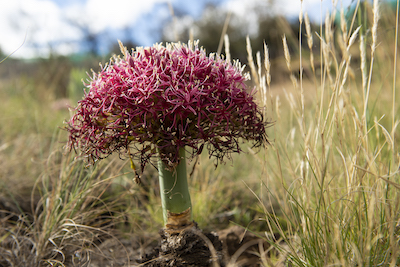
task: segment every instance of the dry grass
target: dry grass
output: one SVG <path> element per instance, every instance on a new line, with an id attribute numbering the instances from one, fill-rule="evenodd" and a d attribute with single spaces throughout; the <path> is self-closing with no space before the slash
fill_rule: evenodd
<path id="1" fill-rule="evenodd" d="M 281 42 L 285 57 L 281 59 L 290 71 L 285 84 L 274 84 L 269 57 L 268 44 L 264 44 L 264 51 L 253 54 L 249 39 L 247 43 L 249 73 L 259 92 L 259 104 L 264 107 L 265 118 L 275 122 L 268 131 L 273 145 L 259 153 L 243 145 L 248 154 L 234 155 L 231 160 L 215 169 L 212 161 L 203 155 L 189 166 L 194 218 L 203 229 L 221 229 L 232 221 L 258 233 L 262 232 L 265 240 L 270 243 L 269 247 L 258 244 L 258 255 L 264 266 L 399 266 L 400 214 L 399 133 L 399 82 L 397 54 L 398 41 L 398 18 L 392 14 L 382 16 L 376 1 L 371 7 L 357 6 L 365 15 L 368 24 L 358 28 L 359 17 L 346 18 L 344 12 L 340 13 L 340 25 L 334 29 L 335 14 L 327 16 L 319 32 L 312 33 L 307 14 L 300 14 L 300 21 L 305 27 L 304 35 L 308 50 L 299 45 L 298 52 L 291 54 L 285 36 Z M 162 215 L 155 169 L 148 168 L 142 177 L 142 185 L 134 184 L 134 175 L 125 161 L 111 156 L 95 167 L 87 168 L 71 154 L 63 154 L 62 148 L 67 134 L 58 129 L 69 115 L 66 109 L 51 109 L 54 99 L 45 88 L 33 88 L 33 81 L 23 77 L 0 93 L 6 104 L 2 105 L 0 156 L 1 195 L 0 208 L 0 264 L 7 266 L 89 266 L 94 258 L 102 258 L 105 267 L 110 261 L 117 266 L 129 266 L 127 262 L 145 251 L 145 247 L 157 239 L 157 231 L 162 225 Z M 70 88 L 73 102 L 78 96 L 76 86 L 81 78 L 82 70 L 74 70 Z M 224 36 L 226 58 L 231 59 L 228 36 Z M 238 251 L 228 264 L 235 266 L 242 251 Z M 118 253 L 110 253 L 109 241 L 118 246 Z M 313 74 L 311 78 L 304 77 L 305 72 Z M 123 240 L 133 240 L 127 247 Z M 321 43 L 318 52 L 314 43 Z"/>
<path id="2" fill-rule="evenodd" d="M 306 82 L 302 79 L 302 66 L 305 60 L 300 52 L 300 78 L 293 73 L 292 59 L 284 36 L 283 45 L 286 63 L 290 72 L 293 88 L 283 88 L 287 103 L 282 103 L 280 92 L 272 91 L 268 97 L 268 114 L 274 114 L 275 124 L 272 130 L 274 137 L 274 146 L 262 158 L 266 168 L 266 178 L 262 180 L 265 193 L 257 197 L 264 206 L 265 218 L 271 232 L 280 232 L 284 245 L 273 239 L 267 240 L 286 256 L 287 261 L 296 266 L 396 266 L 400 264 L 399 240 L 400 236 L 400 181 L 397 125 L 399 124 L 399 100 L 395 93 L 398 89 L 398 76 L 396 72 L 397 58 L 387 47 L 397 47 L 397 37 L 380 35 L 390 24 L 391 17 L 382 18 L 382 24 L 379 24 L 380 15 L 378 2 L 374 1 L 369 20 L 371 24 L 369 29 L 348 28 L 342 12 L 341 27 L 335 31 L 333 25 L 334 14 L 326 18 L 324 31 L 316 34 L 322 43 L 320 56 L 313 54 L 311 32 L 306 33 L 309 50 L 311 71 L 315 76 L 314 81 Z M 260 83 L 265 79 L 261 74 L 255 80 L 261 92 L 267 85 Z M 315 70 L 313 60 L 320 58 L 321 70 Z M 392 86 L 382 87 L 383 78 L 394 82 Z M 382 64 L 382 60 L 388 60 L 385 68 L 381 69 L 375 65 Z M 250 64 L 252 74 L 257 72 L 255 66 Z M 275 203 L 279 203 L 279 209 L 271 209 Z M 359 59 L 360 63 L 352 62 L 354 58 Z M 306 30 L 309 22 L 306 16 Z M 358 52 L 356 42 L 360 42 Z M 276 266 L 269 261 L 268 266 Z"/>

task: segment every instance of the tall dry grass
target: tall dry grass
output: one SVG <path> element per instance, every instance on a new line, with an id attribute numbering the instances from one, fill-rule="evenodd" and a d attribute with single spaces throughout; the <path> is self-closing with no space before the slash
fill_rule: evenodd
<path id="1" fill-rule="evenodd" d="M 310 49 L 295 55 L 290 55 L 285 35 L 282 40 L 286 64 L 291 73 L 292 88 L 270 89 L 268 79 L 270 62 L 267 55 L 262 65 L 257 52 L 257 66 L 250 57 L 249 64 L 252 75 L 261 95 L 260 99 L 275 122 L 271 130 L 273 137 L 273 147 L 264 155 L 256 156 L 265 166 L 265 177 L 262 181 L 262 192 L 257 197 L 265 212 L 265 221 L 268 226 L 267 239 L 280 254 L 281 258 L 263 257 L 265 266 L 350 266 L 398 266 L 400 262 L 400 162 L 398 129 L 399 119 L 399 77 L 397 73 L 398 17 L 387 11 L 382 17 L 378 0 L 369 7 L 359 1 L 353 15 L 347 21 L 343 11 L 339 11 L 340 23 L 335 29 L 335 13 L 326 15 L 324 28 L 319 32 L 311 33 L 307 14 L 300 13 L 300 24 L 305 23 L 306 34 L 299 37 L 299 43 L 306 41 Z M 356 15 L 361 11 L 366 12 L 368 25 L 355 25 Z M 293 73 L 292 56 L 299 57 L 300 73 Z M 309 71 L 315 75 L 309 81 L 303 77 L 303 66 L 310 66 Z M 317 37 L 321 43 L 319 56 L 313 49 L 313 41 Z M 280 234 L 281 239 L 277 240 L 270 233 Z M 319 60 L 320 69 L 314 68 Z"/>

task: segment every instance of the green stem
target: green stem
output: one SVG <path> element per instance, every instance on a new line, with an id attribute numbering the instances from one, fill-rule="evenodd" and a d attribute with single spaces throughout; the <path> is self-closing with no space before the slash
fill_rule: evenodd
<path id="1" fill-rule="evenodd" d="M 180 162 L 177 166 L 173 171 L 169 170 L 161 159 L 158 160 L 158 167 L 159 175 L 160 191 L 162 204 L 164 223 L 167 224 L 168 218 L 168 212 L 180 214 L 189 209 L 191 210 L 191 201 L 188 187 L 186 167 L 185 149 L 183 148 L 179 150 L 180 156 Z"/>

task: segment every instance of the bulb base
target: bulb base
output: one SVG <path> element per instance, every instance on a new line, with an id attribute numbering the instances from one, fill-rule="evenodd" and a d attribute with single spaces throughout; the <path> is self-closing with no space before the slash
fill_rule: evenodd
<path id="1" fill-rule="evenodd" d="M 189 207 L 188 209 L 180 213 L 173 213 L 169 211 L 167 211 L 167 222 L 165 226 L 165 231 L 169 233 L 170 234 L 179 233 L 183 231 L 193 227 L 197 225 L 195 222 L 191 220 L 191 208 Z"/>

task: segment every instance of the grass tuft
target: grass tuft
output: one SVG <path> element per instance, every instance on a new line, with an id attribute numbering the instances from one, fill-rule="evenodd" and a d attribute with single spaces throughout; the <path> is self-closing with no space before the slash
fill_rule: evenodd
<path id="1" fill-rule="evenodd" d="M 281 102 L 279 89 L 263 96 L 269 99 L 268 103 L 275 104 L 273 133 L 275 137 L 273 148 L 263 154 L 266 176 L 261 179 L 263 194 L 257 197 L 264 213 L 267 225 L 266 240 L 285 257 L 285 264 L 296 266 L 396 266 L 400 264 L 399 242 L 400 238 L 400 176 L 399 171 L 400 161 L 398 136 L 393 134 L 400 118 L 391 109 L 398 109 L 399 99 L 390 98 L 396 95 L 381 86 L 384 69 L 377 68 L 376 63 L 384 59 L 377 55 L 382 55 L 384 48 L 378 45 L 378 36 L 385 37 L 379 43 L 387 42 L 388 46 L 398 47 L 397 37 L 379 35 L 379 21 L 388 26 L 387 18 L 380 18 L 379 4 L 375 0 L 371 10 L 372 22 L 369 30 L 365 29 L 365 25 L 357 25 L 350 33 L 343 10 L 340 14 L 340 27 L 333 29 L 334 16 L 326 15 L 324 32 L 315 33 L 321 42 L 320 69 L 316 70 L 311 36 L 307 14 L 305 18 L 306 34 L 309 50 L 298 54 L 300 67 L 300 79 L 295 77 L 294 56 L 290 54 L 285 35 L 283 39 L 283 50 L 293 88 L 285 88 L 286 102 Z M 303 78 L 302 66 L 311 66 L 309 72 L 315 75 L 309 80 Z M 264 261 L 264 266 L 280 266 L 277 258 L 275 262 Z M 253 80 L 261 89 L 263 79 L 259 75 Z M 397 59 L 394 52 L 390 61 L 397 65 Z M 279 233 L 280 239 L 271 239 L 272 233 Z M 306 63 L 302 53 L 311 55 Z M 356 10 L 351 21 L 355 22 Z M 267 59 L 264 66 L 268 66 Z"/>

